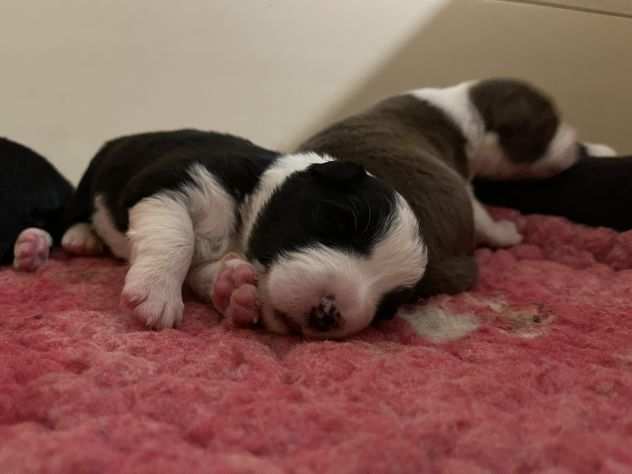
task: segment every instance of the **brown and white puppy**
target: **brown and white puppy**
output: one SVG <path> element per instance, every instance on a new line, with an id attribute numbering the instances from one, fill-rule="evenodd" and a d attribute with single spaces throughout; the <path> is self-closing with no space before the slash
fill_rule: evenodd
<path id="1" fill-rule="evenodd" d="M 578 158 L 578 145 L 575 130 L 561 120 L 553 101 L 545 94 L 527 83 L 510 78 L 465 82 L 452 87 L 419 89 L 383 100 L 366 111 L 339 121 L 307 140 L 299 150 L 333 154 L 339 159 L 357 162 L 398 190 L 412 206 L 420 223 L 428 247 L 429 259 L 423 289 L 425 295 L 466 290 L 476 281 L 476 267 L 472 254 L 476 243 L 497 247 L 511 246 L 520 242 L 522 237 L 512 222 L 494 221 L 473 194 L 469 181 L 476 176 L 497 179 L 552 176 L 571 166 Z"/>

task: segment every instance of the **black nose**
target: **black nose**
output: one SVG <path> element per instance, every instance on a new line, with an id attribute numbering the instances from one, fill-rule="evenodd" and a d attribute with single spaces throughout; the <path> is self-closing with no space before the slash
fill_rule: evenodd
<path id="1" fill-rule="evenodd" d="M 314 307 L 309 314 L 307 322 L 309 327 L 315 331 L 324 332 L 339 328 L 342 324 L 342 318 L 336 306 L 335 300 L 333 296 L 326 296 L 321 301 L 318 306 Z"/>

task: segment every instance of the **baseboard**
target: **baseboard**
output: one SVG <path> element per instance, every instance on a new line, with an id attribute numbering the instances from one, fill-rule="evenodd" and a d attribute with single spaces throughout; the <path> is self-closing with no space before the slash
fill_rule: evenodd
<path id="1" fill-rule="evenodd" d="M 504 2 L 529 4 L 587 12 L 592 13 L 609 15 L 623 17 L 632 18 L 632 0 L 495 0 Z"/>

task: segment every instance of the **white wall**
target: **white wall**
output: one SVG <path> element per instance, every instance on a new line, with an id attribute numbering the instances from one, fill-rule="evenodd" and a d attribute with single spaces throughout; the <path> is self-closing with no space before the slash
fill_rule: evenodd
<path id="1" fill-rule="evenodd" d="M 632 19 L 494 0 L 185 0 L 0 0 L 0 134 L 29 145 L 49 157 L 75 183 L 99 146 L 108 138 L 133 132 L 189 126 L 238 133 L 268 147 L 288 149 L 331 120 L 364 107 L 383 96 L 418 86 L 449 84 L 476 76 L 511 75 L 530 79 L 553 94 L 568 117 L 590 140 L 611 142 L 625 152 L 632 152 L 632 47 Z"/>
<path id="2" fill-rule="evenodd" d="M 554 97 L 565 118 L 577 127 L 583 140 L 609 143 L 622 153 L 632 154 L 632 18 L 624 15 L 605 14 L 534 4 L 532 0 L 452 0 L 429 23 L 424 25 L 363 84 L 359 86 L 322 120 L 314 129 L 354 111 L 363 109 L 379 98 L 417 87 L 448 85 L 466 79 L 505 76 L 522 78 L 538 85 Z M 581 0 L 581 5 L 615 6 L 616 1 Z M 555 3 L 577 4 L 580 0 L 555 0 Z M 631 4 L 632 0 L 621 0 Z"/>
<path id="3" fill-rule="evenodd" d="M 105 139 L 124 133 L 189 126 L 236 132 L 269 147 L 285 147 L 292 143 L 368 77 L 448 0 L 185 0 L 1 0 L 0 5 L 0 134 L 27 144 L 44 154 L 75 183 L 92 155 Z"/>

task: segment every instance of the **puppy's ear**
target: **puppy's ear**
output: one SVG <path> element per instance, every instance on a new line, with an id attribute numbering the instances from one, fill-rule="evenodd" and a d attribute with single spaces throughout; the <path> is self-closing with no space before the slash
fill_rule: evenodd
<path id="1" fill-rule="evenodd" d="M 325 163 L 312 165 L 310 168 L 311 175 L 319 181 L 324 184 L 336 187 L 343 187 L 355 184 L 368 177 L 366 171 L 361 165 L 347 161 L 339 161 L 335 160 Z"/>

